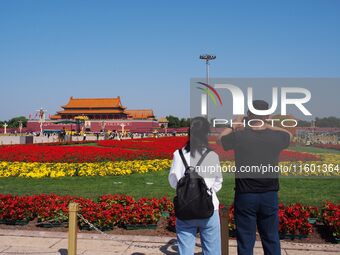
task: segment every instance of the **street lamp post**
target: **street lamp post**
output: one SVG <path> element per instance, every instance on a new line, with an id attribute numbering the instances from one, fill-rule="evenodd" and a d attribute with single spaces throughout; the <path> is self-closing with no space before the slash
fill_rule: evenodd
<path id="1" fill-rule="evenodd" d="M 42 136 L 43 132 L 43 122 L 45 122 L 45 113 L 48 111 L 42 108 L 38 109 L 40 110 L 35 110 L 37 111 L 39 115 L 40 127 L 40 133 Z"/>
<path id="2" fill-rule="evenodd" d="M 209 67 L 210 63 L 209 61 L 216 59 L 216 56 L 215 55 L 205 54 L 204 55 L 200 55 L 200 59 L 205 61 L 206 65 L 206 84 L 210 85 L 209 82 L 209 70 L 210 72 Z M 206 117 L 209 122 L 208 113 L 209 115 L 209 109 L 208 104 L 209 106 L 208 99 L 208 95 L 206 95 L 207 109 L 207 115 Z"/>
<path id="3" fill-rule="evenodd" d="M 125 131 L 124 127 L 127 126 L 123 123 L 120 124 L 121 128 L 121 132 L 124 133 Z"/>
<path id="4" fill-rule="evenodd" d="M 106 125 L 105 121 L 102 121 L 101 124 L 102 132 L 105 133 L 105 129 Z"/>
<path id="5" fill-rule="evenodd" d="M 21 134 L 22 133 L 23 123 L 20 119 L 19 124 L 19 133 Z"/>
<path id="6" fill-rule="evenodd" d="M 4 134 L 7 134 L 7 129 L 8 125 L 6 121 L 3 126 L 4 128 Z"/>

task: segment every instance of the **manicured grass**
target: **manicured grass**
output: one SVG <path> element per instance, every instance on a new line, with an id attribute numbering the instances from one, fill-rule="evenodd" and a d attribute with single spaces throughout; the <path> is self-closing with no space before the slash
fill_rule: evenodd
<path id="1" fill-rule="evenodd" d="M 0 178 L 0 194 L 10 193 L 11 194 L 26 195 L 46 193 L 54 193 L 60 195 L 74 195 L 95 198 L 103 194 L 123 193 L 137 198 L 145 196 L 148 197 L 160 197 L 166 195 L 173 198 L 175 191 L 169 186 L 167 178 L 168 170 L 155 173 L 135 174 L 128 176 L 118 176 L 112 177 L 108 176 L 102 177 L 67 177 L 54 179 L 50 178 L 37 179 L 17 178 Z M 281 185 L 280 195 L 280 201 L 286 204 L 298 202 L 311 205 L 321 205 L 323 201 L 328 200 L 336 203 L 340 203 L 339 190 L 340 192 L 340 182 L 338 178 L 327 179 L 323 178 L 314 179 L 308 178 L 287 178 L 279 180 Z M 230 178 L 225 178 L 222 189 L 218 194 L 221 202 L 227 204 L 232 203 L 234 192 L 234 179 Z"/>
<path id="2" fill-rule="evenodd" d="M 340 151 L 329 149 L 320 148 L 308 146 L 294 145 L 289 147 L 289 150 L 302 152 L 313 153 L 332 153 L 339 154 L 340 152 Z"/>

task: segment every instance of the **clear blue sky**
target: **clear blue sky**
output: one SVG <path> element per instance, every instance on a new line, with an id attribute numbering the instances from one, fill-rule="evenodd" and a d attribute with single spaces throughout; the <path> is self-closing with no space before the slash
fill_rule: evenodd
<path id="1" fill-rule="evenodd" d="M 0 0 L 0 119 L 4 120 L 17 115 L 27 115 L 41 107 L 47 108 L 49 114 L 53 114 L 71 97 L 112 97 L 121 96 L 123 104 L 129 108 L 152 108 L 158 117 L 170 114 L 182 116 L 189 116 L 189 90 L 190 78 L 204 76 L 204 65 L 197 57 L 202 53 L 213 53 L 218 56 L 211 66 L 211 76 L 219 77 L 340 77 L 340 1 L 336 0 L 248 1 L 177 1 L 173 0 L 97 1 L 44 0 L 36 1 Z"/>

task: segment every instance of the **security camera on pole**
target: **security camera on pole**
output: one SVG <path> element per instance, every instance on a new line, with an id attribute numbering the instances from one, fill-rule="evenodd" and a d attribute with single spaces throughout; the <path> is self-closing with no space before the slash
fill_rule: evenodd
<path id="1" fill-rule="evenodd" d="M 210 63 L 209 61 L 216 59 L 216 56 L 215 55 L 205 54 L 204 55 L 200 55 L 200 58 L 201 60 L 205 60 L 206 64 L 206 82 L 209 86 L 210 85 L 209 82 L 209 67 Z M 209 109 L 208 104 L 209 106 L 208 99 L 208 94 L 206 94 L 207 109 L 207 113 L 206 117 L 209 122 L 208 114 L 209 116 Z"/>

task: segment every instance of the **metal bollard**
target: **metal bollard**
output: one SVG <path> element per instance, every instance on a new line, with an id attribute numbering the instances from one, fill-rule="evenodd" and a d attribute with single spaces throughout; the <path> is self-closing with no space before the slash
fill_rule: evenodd
<path id="1" fill-rule="evenodd" d="M 224 255 L 229 255 L 229 237 L 228 218 L 228 208 L 224 208 L 220 209 L 220 220 L 221 228 L 220 226 L 221 232 L 221 254 Z"/>
<path id="2" fill-rule="evenodd" d="M 77 253 L 77 215 L 78 209 L 79 207 L 77 203 L 70 203 L 69 206 L 69 224 L 68 229 L 69 227 L 68 236 L 68 255 L 76 255 Z"/>

